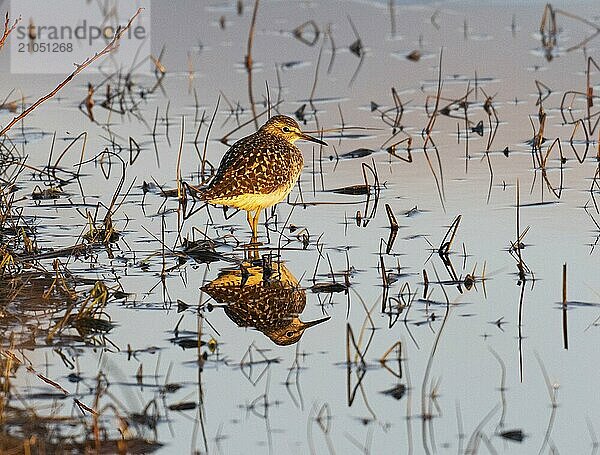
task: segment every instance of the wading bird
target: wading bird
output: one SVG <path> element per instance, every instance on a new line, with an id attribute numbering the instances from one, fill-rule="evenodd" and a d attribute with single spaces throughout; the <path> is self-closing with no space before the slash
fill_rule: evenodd
<path id="1" fill-rule="evenodd" d="M 247 211 L 247 220 L 252 230 L 252 243 L 256 243 L 259 218 L 261 211 L 284 200 L 291 191 L 300 176 L 304 162 L 301 151 L 294 145 L 297 140 L 305 140 L 326 146 L 326 143 L 301 131 L 297 122 L 288 116 L 278 115 L 272 117 L 253 134 L 243 138 L 233 144 L 223 157 L 215 176 L 206 188 L 198 189 L 200 198 L 211 204 L 232 207 Z"/>

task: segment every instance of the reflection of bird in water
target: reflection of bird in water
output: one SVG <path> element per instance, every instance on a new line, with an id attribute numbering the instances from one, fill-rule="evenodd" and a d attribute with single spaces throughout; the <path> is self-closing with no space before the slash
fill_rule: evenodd
<path id="1" fill-rule="evenodd" d="M 218 303 L 226 304 L 224 310 L 228 317 L 240 327 L 253 327 L 262 332 L 278 345 L 288 345 L 298 342 L 306 329 L 330 319 L 329 317 L 309 322 L 303 322 L 298 318 L 306 306 L 306 295 L 304 290 L 300 288 L 296 279 L 281 262 L 270 264 L 268 268 L 260 267 L 246 268 L 244 273 L 239 269 L 222 271 L 217 278 L 202 288 L 206 292 Z"/>
<path id="2" fill-rule="evenodd" d="M 271 118 L 255 133 L 241 139 L 232 145 L 223 157 L 215 176 L 206 188 L 198 190 L 200 198 L 212 204 L 234 207 L 247 211 L 247 219 L 252 231 L 252 243 L 257 242 L 257 229 L 261 211 L 278 203 L 285 199 L 292 189 L 299 177 L 303 167 L 303 157 L 301 151 L 293 144 L 298 140 L 306 140 L 327 146 L 325 142 L 303 133 L 295 120 L 286 116 L 278 115 Z"/>

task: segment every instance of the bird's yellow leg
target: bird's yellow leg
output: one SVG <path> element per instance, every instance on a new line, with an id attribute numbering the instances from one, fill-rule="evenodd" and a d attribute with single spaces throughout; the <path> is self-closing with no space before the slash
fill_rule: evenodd
<path id="1" fill-rule="evenodd" d="M 252 231 L 251 241 L 249 242 L 247 251 L 248 255 L 247 259 L 251 261 L 257 259 L 258 255 L 256 249 L 255 240 L 256 242 L 256 237 L 254 225 L 254 215 L 251 211 L 247 211 L 247 220 L 248 224 Z"/>
<path id="2" fill-rule="evenodd" d="M 257 243 L 258 239 L 258 226 L 261 210 L 259 209 L 258 211 L 257 209 L 252 220 L 253 239 L 253 243 Z"/>
<path id="3" fill-rule="evenodd" d="M 253 231 L 253 235 L 254 237 L 253 222 L 253 217 L 251 213 L 251 211 L 247 211 L 247 221 L 249 226 L 252 230 Z"/>

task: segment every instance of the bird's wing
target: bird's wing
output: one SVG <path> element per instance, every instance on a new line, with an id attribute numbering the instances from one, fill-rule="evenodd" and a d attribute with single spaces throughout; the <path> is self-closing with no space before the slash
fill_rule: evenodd
<path id="1" fill-rule="evenodd" d="M 287 157 L 283 157 L 290 152 L 282 149 L 280 144 L 274 141 L 259 140 L 254 136 L 250 136 L 237 141 L 226 153 L 222 159 L 217 172 L 206 191 L 205 196 L 206 200 L 237 196 L 241 194 L 265 194 L 275 191 L 288 183 L 287 181 L 290 171 Z"/>

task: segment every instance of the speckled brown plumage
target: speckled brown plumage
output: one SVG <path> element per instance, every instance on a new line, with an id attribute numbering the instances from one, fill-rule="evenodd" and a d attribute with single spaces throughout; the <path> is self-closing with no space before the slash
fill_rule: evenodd
<path id="1" fill-rule="evenodd" d="M 326 319 L 304 323 L 298 318 L 306 306 L 306 292 L 299 287 L 296 279 L 282 263 L 275 264 L 275 269 L 268 280 L 263 279 L 263 267 L 253 267 L 247 270 L 250 274 L 247 280 L 242 284 L 242 274 L 239 269 L 223 271 L 215 280 L 202 288 L 206 292 L 218 303 L 227 304 L 224 308 L 226 314 L 237 326 L 255 328 L 262 332 L 278 345 L 286 345 L 294 343 L 300 339 L 306 328 L 324 321 Z"/>
<path id="2" fill-rule="evenodd" d="M 253 232 L 253 240 L 255 240 L 258 220 L 260 211 L 285 199 L 292 189 L 299 177 L 304 163 L 302 153 L 294 144 L 297 140 L 307 140 L 325 145 L 325 143 L 302 132 L 294 119 L 280 114 L 268 120 L 257 132 L 234 143 L 223 157 L 215 176 L 209 184 L 200 194 L 202 198 L 212 204 L 234 207 L 248 212 L 248 220 Z"/>
<path id="3" fill-rule="evenodd" d="M 303 156 L 299 149 L 279 134 L 272 132 L 274 125 L 280 125 L 299 128 L 297 124 L 293 119 L 283 116 L 275 116 L 254 134 L 241 139 L 232 145 L 223 157 L 216 174 L 203 195 L 206 200 L 229 198 L 245 194 L 268 194 L 293 184 L 297 181 L 303 166 Z"/>

